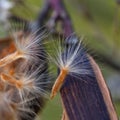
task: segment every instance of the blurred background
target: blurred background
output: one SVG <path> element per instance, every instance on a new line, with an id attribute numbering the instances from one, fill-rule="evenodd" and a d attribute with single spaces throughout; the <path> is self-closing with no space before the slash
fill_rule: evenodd
<path id="1" fill-rule="evenodd" d="M 78 36 L 84 36 L 84 41 L 85 46 L 89 53 L 93 56 L 100 67 L 107 84 L 111 92 L 112 97 L 118 116 L 120 116 L 120 0 L 67 0 L 63 0 L 63 1 L 68 12 L 71 18 L 71 19 L 74 29 Z M 43 0 L 0 0 L 0 38 L 7 36 L 9 29 L 9 18 L 15 16 L 27 21 L 34 21 L 37 17 L 40 12 L 43 8 L 45 1 Z M 37 119 L 38 120 L 41 118 L 41 120 L 60 120 L 62 115 L 62 110 L 60 97 L 59 95 L 53 100 L 51 100 L 47 102 L 46 107 L 43 111 L 39 119 L 39 115 Z"/>

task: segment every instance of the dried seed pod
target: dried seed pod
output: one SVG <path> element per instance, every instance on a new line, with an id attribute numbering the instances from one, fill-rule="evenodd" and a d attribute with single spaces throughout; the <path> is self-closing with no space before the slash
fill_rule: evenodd
<path id="1" fill-rule="evenodd" d="M 52 55 L 49 55 L 52 61 L 58 66 L 60 73 L 58 77 L 55 82 L 54 86 L 53 86 L 51 95 L 52 99 L 56 93 L 60 90 L 62 100 L 64 108 L 66 112 L 63 117 L 63 119 L 76 120 L 83 120 L 81 119 L 88 120 L 102 120 L 100 119 L 107 120 L 118 120 L 109 92 L 101 73 L 98 66 L 97 65 L 91 57 L 89 56 L 80 43 L 77 37 L 73 36 L 69 38 L 64 42 L 63 51 L 61 48 L 63 47 L 60 47 L 56 46 L 56 48 L 57 54 L 53 55 L 57 57 L 53 57 Z"/>

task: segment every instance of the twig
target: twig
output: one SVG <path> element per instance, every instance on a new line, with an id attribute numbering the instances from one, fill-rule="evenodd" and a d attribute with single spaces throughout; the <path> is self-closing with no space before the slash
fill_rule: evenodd
<path id="1" fill-rule="evenodd" d="M 45 22 L 43 21 L 47 21 L 46 24 L 47 22 L 47 26 L 50 30 L 52 29 L 53 31 L 58 21 L 61 21 L 62 23 L 62 31 L 64 32 L 62 32 L 65 37 L 69 36 L 72 32 L 73 34 L 73 27 L 69 16 L 67 11 L 66 10 L 64 5 L 62 1 L 60 0 L 48 0 L 43 8 L 42 13 L 41 11 L 37 20 L 37 24 L 39 27 L 43 26 Z M 48 17 L 50 12 L 51 16 L 49 19 Z"/>

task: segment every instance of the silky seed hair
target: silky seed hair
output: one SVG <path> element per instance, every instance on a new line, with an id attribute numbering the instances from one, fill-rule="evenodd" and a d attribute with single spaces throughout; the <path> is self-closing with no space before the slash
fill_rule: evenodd
<path id="1" fill-rule="evenodd" d="M 88 66 L 88 60 L 86 58 L 86 54 L 87 54 L 83 46 L 83 42 L 82 44 L 83 38 L 81 37 L 80 39 L 75 36 L 76 35 L 72 35 L 70 36 L 64 40 L 65 39 L 53 40 L 52 43 L 52 47 L 50 48 L 48 48 L 48 58 L 50 62 L 54 64 L 60 69 L 68 68 L 67 69 L 69 74 L 73 75 L 77 75 L 79 76 L 80 74 L 84 74 L 93 75 L 92 70 L 91 72 L 91 67 Z M 65 42 L 67 41 L 68 43 Z"/>
<path id="2" fill-rule="evenodd" d="M 48 35 L 47 30 L 42 31 L 41 30 L 42 28 L 39 29 L 35 30 L 36 31 L 29 34 L 29 32 L 28 30 L 25 34 L 23 33 L 23 34 L 22 33 L 18 33 L 19 35 L 19 36 L 16 34 L 14 34 L 14 33 L 18 32 L 17 31 L 13 33 L 14 42 L 15 40 L 15 45 L 18 51 L 22 52 L 23 54 L 23 58 L 24 58 L 30 62 L 30 61 L 33 62 L 38 61 L 36 60 L 40 58 L 45 56 L 44 55 L 42 52 L 39 52 L 43 50 L 43 43 L 42 41 L 45 37 L 46 39 L 47 33 Z M 24 25 L 23 24 L 22 27 L 23 31 L 26 29 L 28 28 L 24 28 Z M 40 35 L 36 35 L 38 31 L 41 31 L 39 34 Z M 20 41 L 19 39 L 20 36 Z M 16 27 L 15 29 L 17 29 Z M 20 34 L 22 34 L 22 35 L 20 35 Z M 20 27 L 19 28 L 20 30 Z"/>
<path id="3" fill-rule="evenodd" d="M 23 71 L 16 74 L 16 78 L 4 73 L 1 73 L 1 80 L 14 87 L 15 87 L 16 91 L 18 91 L 19 97 L 20 95 L 21 100 L 25 100 L 27 98 L 28 100 L 28 97 L 34 96 L 36 98 L 38 96 L 45 97 L 43 98 L 48 98 L 48 93 L 50 92 L 46 91 L 46 90 L 48 86 L 48 84 L 51 84 L 51 82 L 47 80 L 46 82 L 46 76 L 48 76 L 48 71 L 44 71 L 44 74 L 43 71 L 44 67 L 42 64 L 41 66 L 37 66 L 39 67 L 35 70 L 35 69 L 27 70 L 28 68 L 27 69 L 22 66 L 21 65 L 22 70 L 24 68 L 24 70 Z M 46 89 L 43 88 L 47 87 L 46 88 Z M 33 68 L 35 68 L 34 66 Z"/>
<path id="4" fill-rule="evenodd" d="M 2 118 L 2 120 L 16 120 L 16 116 L 17 117 L 14 110 L 13 110 L 11 105 L 12 103 L 11 99 L 9 97 L 10 93 L 9 95 L 9 91 L 7 92 L 0 92 L 0 99 L 1 97 L 0 102 L 0 118 Z M 4 117 L 3 115 L 4 113 Z"/>
<path id="5" fill-rule="evenodd" d="M 0 60 L 0 67 L 2 67 L 12 62 L 13 61 L 14 61 L 21 58 L 25 60 L 28 65 L 28 63 L 33 64 L 29 62 L 39 62 L 36 60 L 40 60 L 40 57 L 41 58 L 45 57 L 43 53 L 44 53 L 43 50 L 43 44 L 42 40 L 46 37 L 46 33 L 44 30 L 41 34 L 37 35 L 36 36 L 36 32 L 32 33 L 26 32 L 27 33 L 23 33 L 26 31 L 18 31 L 20 32 L 14 31 L 16 32 L 12 32 L 11 36 L 14 38 L 12 38 L 15 45 L 16 51 L 12 54 L 11 54 Z M 42 61 L 42 58 L 41 60 Z"/>
<path id="6" fill-rule="evenodd" d="M 33 120 L 32 114 L 33 115 L 37 117 L 38 116 L 37 113 L 36 113 L 31 109 L 30 109 L 29 105 L 32 104 L 32 103 L 34 99 L 35 98 L 31 99 L 30 101 L 30 99 L 22 102 L 16 105 L 17 107 L 16 108 L 17 120 L 24 120 L 22 119 L 29 120 Z M 37 103 L 36 102 L 36 104 L 37 104 Z M 39 104 L 38 103 L 38 105 L 39 105 Z"/>
<path id="7" fill-rule="evenodd" d="M 46 31 L 41 32 L 41 34 L 37 34 L 37 32 L 41 29 L 34 31 L 36 32 L 31 32 L 30 30 L 26 30 L 24 29 L 24 25 L 22 25 L 22 29 L 18 29 L 16 28 L 12 30 L 11 35 L 10 35 L 12 39 L 11 43 L 13 43 L 14 48 L 15 48 L 11 54 L 11 52 L 5 56 L 0 59 L 0 91 L 4 97 L 5 98 L 8 93 L 11 97 L 7 98 L 8 99 L 3 99 L 3 101 L 6 105 L 6 111 L 7 111 L 8 106 L 12 112 L 16 114 L 14 115 L 11 113 L 13 115 L 13 119 L 11 117 L 11 120 L 17 120 L 27 119 L 31 120 L 36 116 L 37 112 L 39 109 L 41 110 L 43 106 L 44 102 L 48 97 L 51 81 L 50 83 L 48 67 L 45 52 L 43 45 L 43 40 L 46 36 Z M 4 106 L 0 106 L 1 108 L 0 112 L 6 114 L 7 117 L 7 112 L 3 109 Z M 3 118 L 4 120 L 8 120 L 7 118 Z"/>
<path id="8" fill-rule="evenodd" d="M 71 36 L 67 38 L 64 40 L 59 40 L 53 41 L 52 46 L 53 47 L 49 48 L 50 52 L 48 52 L 49 60 L 58 67 L 60 72 L 52 88 L 51 94 L 50 97 L 53 98 L 57 93 L 60 89 L 64 81 L 68 74 L 72 76 L 77 77 L 79 79 L 81 75 L 87 75 L 92 76 L 94 75 L 90 65 L 89 64 L 89 60 L 87 56 L 87 54 L 85 50 L 82 46 L 82 42 L 83 38 L 80 38 L 80 41 L 75 35 L 71 35 Z M 86 82 L 85 80 L 84 82 Z"/>

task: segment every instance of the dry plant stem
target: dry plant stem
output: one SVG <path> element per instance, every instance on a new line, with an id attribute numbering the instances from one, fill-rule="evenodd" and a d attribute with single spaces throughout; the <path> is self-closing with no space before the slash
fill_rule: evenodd
<path id="1" fill-rule="evenodd" d="M 62 68 L 64 69 L 61 69 L 60 73 L 52 88 L 51 97 L 50 95 L 51 99 L 54 98 L 54 97 L 60 89 L 63 83 L 64 83 L 65 77 L 66 77 L 68 73 L 68 69 L 66 68 Z"/>
<path id="2" fill-rule="evenodd" d="M 2 73 L 1 75 L 1 79 L 4 81 L 5 81 L 10 84 L 14 86 L 19 89 L 20 88 L 22 88 L 23 84 L 24 83 L 20 80 L 17 80 L 14 78 L 6 74 Z"/>
<path id="3" fill-rule="evenodd" d="M 0 67 L 2 67 L 20 58 L 24 58 L 24 56 L 21 52 L 17 51 L 7 56 L 0 60 Z"/>
<path id="4" fill-rule="evenodd" d="M 37 21 L 38 26 L 40 27 L 47 23 L 47 25 L 45 25 L 49 28 L 47 29 L 54 30 L 55 30 L 56 26 L 59 21 L 61 21 L 62 25 L 61 28 L 62 26 L 62 30 L 61 30 L 65 37 L 68 37 L 72 32 L 73 34 L 73 27 L 71 21 L 71 20 L 67 11 L 62 0 L 47 0 L 46 3 L 43 8 L 42 13 L 41 11 Z M 46 23 L 44 22 L 47 21 Z"/>

